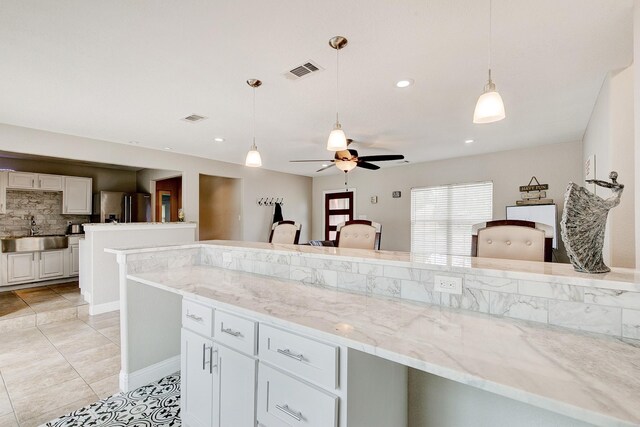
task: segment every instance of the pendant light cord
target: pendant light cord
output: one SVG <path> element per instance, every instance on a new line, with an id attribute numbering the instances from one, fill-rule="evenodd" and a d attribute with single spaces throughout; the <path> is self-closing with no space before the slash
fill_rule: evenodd
<path id="1" fill-rule="evenodd" d="M 489 37 L 488 44 L 488 64 L 489 82 L 491 82 L 491 68 L 492 42 L 492 0 L 489 0 L 489 32 L 488 39 Z"/>
<path id="2" fill-rule="evenodd" d="M 336 51 L 336 124 L 339 124 L 339 118 L 338 114 L 339 108 L 339 52 L 340 48 L 337 48 Z"/>
<path id="3" fill-rule="evenodd" d="M 253 135 L 253 147 L 251 148 L 256 148 L 255 140 L 255 136 L 256 132 L 255 133 L 256 125 L 255 113 L 256 109 L 256 89 L 257 88 L 253 87 Z"/>

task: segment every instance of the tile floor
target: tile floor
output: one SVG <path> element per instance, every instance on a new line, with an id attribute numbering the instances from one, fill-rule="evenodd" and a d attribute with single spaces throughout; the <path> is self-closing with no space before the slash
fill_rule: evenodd
<path id="1" fill-rule="evenodd" d="M 0 293 L 0 427 L 29 427 L 38 425 L 118 392 L 118 375 L 120 368 L 119 311 L 89 317 L 76 282 L 17 291 Z"/>

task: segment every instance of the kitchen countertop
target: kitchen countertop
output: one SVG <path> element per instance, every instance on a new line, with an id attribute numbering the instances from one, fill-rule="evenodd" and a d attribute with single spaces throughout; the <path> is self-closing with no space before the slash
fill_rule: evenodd
<path id="1" fill-rule="evenodd" d="M 578 332 L 561 328 L 440 307 L 349 293 L 338 289 L 306 285 L 300 282 L 205 266 L 190 266 L 128 275 L 129 279 L 195 299 L 216 304 L 242 314 L 371 354 L 471 386 L 598 425 L 640 425 L 640 345 L 607 336 Z M 330 248 L 277 247 L 283 251 L 305 253 L 324 253 L 356 256 L 355 252 Z M 375 259 L 396 259 L 396 254 L 376 253 Z M 405 263 L 407 255 L 397 255 Z M 242 248 L 252 245 L 247 242 L 242 242 Z M 254 244 L 258 248 L 264 248 L 264 244 Z"/>
<path id="2" fill-rule="evenodd" d="M 575 271 L 570 264 L 560 263 L 550 263 L 434 254 L 418 254 L 396 251 L 381 251 L 298 245 L 276 244 L 241 241 L 203 241 L 190 244 L 170 246 L 166 245 L 153 247 L 145 246 L 128 248 L 106 249 L 107 252 L 126 254 L 210 246 L 227 250 L 260 251 L 269 250 L 276 254 L 291 255 L 303 257 L 322 257 L 342 261 L 357 261 L 386 265 L 474 274 L 485 274 L 489 276 L 528 280 L 534 280 L 552 283 L 640 292 L 640 271 L 626 268 L 612 268 L 611 272 L 603 274 L 588 274 Z"/>
<path id="3" fill-rule="evenodd" d="M 83 225 L 85 232 L 90 231 L 125 231 L 137 229 L 160 228 L 195 228 L 197 224 L 194 222 L 148 222 L 124 223 L 118 222 L 120 223 L 87 223 Z"/>

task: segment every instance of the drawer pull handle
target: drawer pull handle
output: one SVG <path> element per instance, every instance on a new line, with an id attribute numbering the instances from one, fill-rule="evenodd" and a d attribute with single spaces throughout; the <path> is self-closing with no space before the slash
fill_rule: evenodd
<path id="1" fill-rule="evenodd" d="M 298 361 L 303 361 L 304 359 L 303 355 L 301 354 L 297 354 L 290 351 L 292 350 L 286 349 L 277 349 L 277 352 L 283 355 L 294 359 Z"/>
<path id="2" fill-rule="evenodd" d="M 242 337 L 242 333 L 239 331 L 235 331 L 230 328 L 223 328 L 222 326 L 221 331 L 222 332 L 231 335 L 235 337 Z"/>
<path id="3" fill-rule="evenodd" d="M 302 419 L 302 413 L 291 410 L 287 404 L 283 405 L 281 405 L 275 404 L 276 408 L 291 417 L 297 420 L 297 421 L 301 421 Z"/>
<path id="4" fill-rule="evenodd" d="M 186 316 L 186 317 L 194 320 L 200 322 L 202 322 L 203 318 L 199 316 L 192 314 L 187 313 Z"/>

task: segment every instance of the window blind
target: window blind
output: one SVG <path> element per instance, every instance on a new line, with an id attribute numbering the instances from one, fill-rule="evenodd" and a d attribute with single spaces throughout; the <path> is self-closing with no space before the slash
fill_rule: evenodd
<path id="1" fill-rule="evenodd" d="M 473 183 L 417 188 L 411 189 L 411 251 L 417 253 L 430 253 L 454 255 L 471 255 L 471 241 L 472 225 L 492 219 L 493 207 L 493 182 L 488 182 Z"/>

